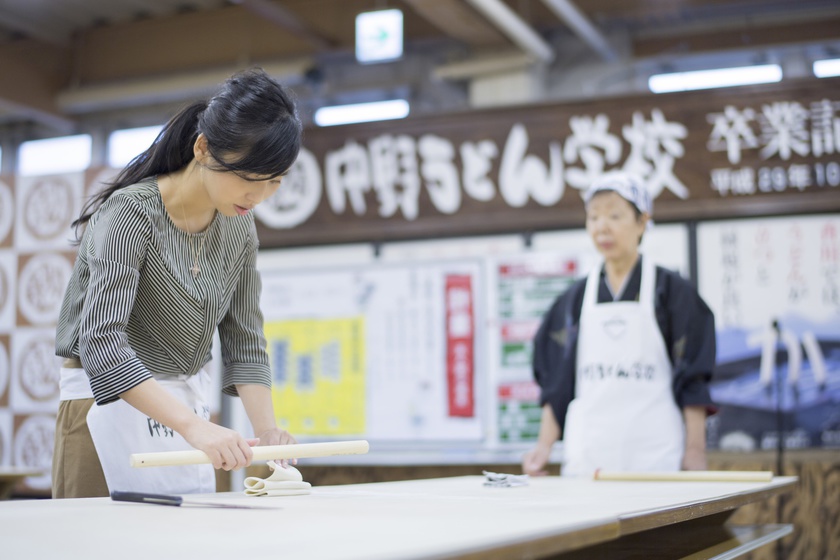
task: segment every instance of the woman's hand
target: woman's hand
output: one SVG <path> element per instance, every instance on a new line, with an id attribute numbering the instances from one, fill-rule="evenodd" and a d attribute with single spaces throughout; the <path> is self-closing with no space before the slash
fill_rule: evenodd
<path id="1" fill-rule="evenodd" d="M 549 461 L 551 448 L 543 445 L 539 445 L 524 454 L 522 461 L 522 467 L 523 473 L 532 476 L 545 476 L 549 474 L 546 468 Z"/>
<path id="2" fill-rule="evenodd" d="M 123 400 L 144 414 L 171 428 L 181 435 L 191 446 L 204 452 L 208 455 L 214 468 L 228 471 L 246 467 L 250 464 L 253 454 L 247 441 L 237 432 L 203 419 L 171 393 L 166 390 L 154 379 L 148 379 L 120 395 Z"/>
<path id="3" fill-rule="evenodd" d="M 190 445 L 206 453 L 211 460 L 214 469 L 222 469 L 226 471 L 236 470 L 250 465 L 253 455 L 249 442 L 235 431 L 196 417 L 198 421 L 185 430 L 182 434 Z"/>
<path id="4" fill-rule="evenodd" d="M 261 446 L 293 444 L 297 443 L 296 439 L 286 431 L 276 426 L 276 417 L 274 412 L 270 388 L 261 385 L 247 384 L 237 384 L 236 388 L 253 428 L 254 432 L 259 440 L 256 444 Z M 290 464 L 288 458 L 275 461 L 285 468 Z M 291 464 L 297 464 L 297 459 L 291 459 Z"/>
<path id="5" fill-rule="evenodd" d="M 535 448 L 529 451 L 523 456 L 522 463 L 522 467 L 523 473 L 533 476 L 545 476 L 549 474 L 546 468 L 549 461 L 551 450 L 554 443 L 560 438 L 560 428 L 550 405 L 547 402 L 542 408 L 540 427 L 537 442 Z"/>
<path id="6" fill-rule="evenodd" d="M 265 446 L 268 445 L 281 445 L 296 444 L 297 442 L 295 438 L 288 432 L 278 427 L 274 427 L 266 430 L 257 435 L 258 441 L 255 445 Z M 284 468 L 288 467 L 290 460 L 293 465 L 297 464 L 297 458 L 290 459 L 292 460 L 284 459 L 275 461 Z"/>

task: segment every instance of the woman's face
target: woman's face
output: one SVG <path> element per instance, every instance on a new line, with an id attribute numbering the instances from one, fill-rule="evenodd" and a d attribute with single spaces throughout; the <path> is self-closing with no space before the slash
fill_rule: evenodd
<path id="1" fill-rule="evenodd" d="M 270 179 L 262 179 L 257 176 L 244 178 L 232 172 L 214 171 L 207 169 L 205 173 L 205 185 L 209 196 L 218 212 L 229 217 L 246 215 L 256 206 L 274 194 L 280 186 L 282 180 L 282 176 L 275 177 Z"/>
<path id="2" fill-rule="evenodd" d="M 605 191 L 594 195 L 587 205 L 586 210 L 586 228 L 596 247 L 605 260 L 620 260 L 635 257 L 638 251 L 638 245 L 647 223 L 647 215 L 638 216 L 632 204 L 613 191 Z"/>
<path id="3" fill-rule="evenodd" d="M 217 211 L 228 217 L 241 216 L 247 215 L 256 206 L 274 194 L 278 190 L 283 177 L 263 178 L 255 175 L 243 177 L 236 173 L 224 170 L 213 157 L 208 150 L 207 141 L 203 134 L 199 134 L 194 146 L 194 152 L 200 175 L 210 201 Z"/>

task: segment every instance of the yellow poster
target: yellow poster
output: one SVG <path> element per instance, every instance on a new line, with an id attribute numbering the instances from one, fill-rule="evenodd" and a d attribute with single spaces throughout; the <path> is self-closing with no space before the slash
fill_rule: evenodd
<path id="1" fill-rule="evenodd" d="M 364 434 L 366 429 L 365 347 L 364 316 L 345 318 L 286 320 L 266 323 L 265 330 L 273 378 L 273 399 L 279 425 L 293 434 L 323 436 Z"/>

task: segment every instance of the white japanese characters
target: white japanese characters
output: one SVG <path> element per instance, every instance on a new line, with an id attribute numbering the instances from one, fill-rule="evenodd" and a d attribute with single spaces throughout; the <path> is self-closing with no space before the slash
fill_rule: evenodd
<path id="1" fill-rule="evenodd" d="M 321 166 L 315 154 L 305 149 L 285 181 L 287 186 L 261 207 L 256 216 L 268 227 L 276 229 L 292 228 L 307 221 L 319 207 L 323 192 L 332 214 L 358 216 L 417 220 L 425 210 L 421 206 L 421 193 L 441 215 L 455 215 L 467 200 L 484 203 L 500 199 L 510 208 L 521 208 L 532 202 L 550 208 L 567 196 L 567 190 L 581 191 L 606 171 L 620 169 L 642 177 L 653 200 L 666 190 L 681 199 L 689 199 L 689 190 L 676 169 L 690 131 L 685 124 L 667 118 L 663 111 L 654 107 L 648 115 L 636 110 L 628 123 L 616 127 L 605 113 L 571 116 L 568 122 L 570 134 L 534 148 L 527 126 L 519 121 L 512 124 L 502 145 L 488 138 L 457 143 L 441 134 L 382 134 L 361 142 L 350 138 L 341 147 L 325 152 Z M 840 102 L 824 99 L 808 104 L 792 101 L 777 101 L 754 107 L 725 106 L 721 112 L 706 114 L 709 130 L 691 130 L 692 134 L 708 134 L 705 147 L 710 153 L 724 152 L 731 167 L 713 167 L 709 172 L 709 187 L 720 196 L 749 195 L 815 187 L 840 187 L 840 162 L 811 160 L 840 153 Z"/>

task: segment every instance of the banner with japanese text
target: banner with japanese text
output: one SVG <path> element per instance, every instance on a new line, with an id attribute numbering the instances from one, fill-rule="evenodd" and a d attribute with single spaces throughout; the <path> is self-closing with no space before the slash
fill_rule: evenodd
<path id="1" fill-rule="evenodd" d="M 658 221 L 671 221 L 840 210 L 840 78 L 770 85 L 551 105 L 500 108 L 441 116 L 307 130 L 302 154 L 274 197 L 256 209 L 263 247 L 275 247 L 355 241 L 381 241 L 471 234 L 536 231 L 583 225 L 581 191 L 603 172 L 622 168 L 641 177 L 655 200 L 654 213 Z"/>

